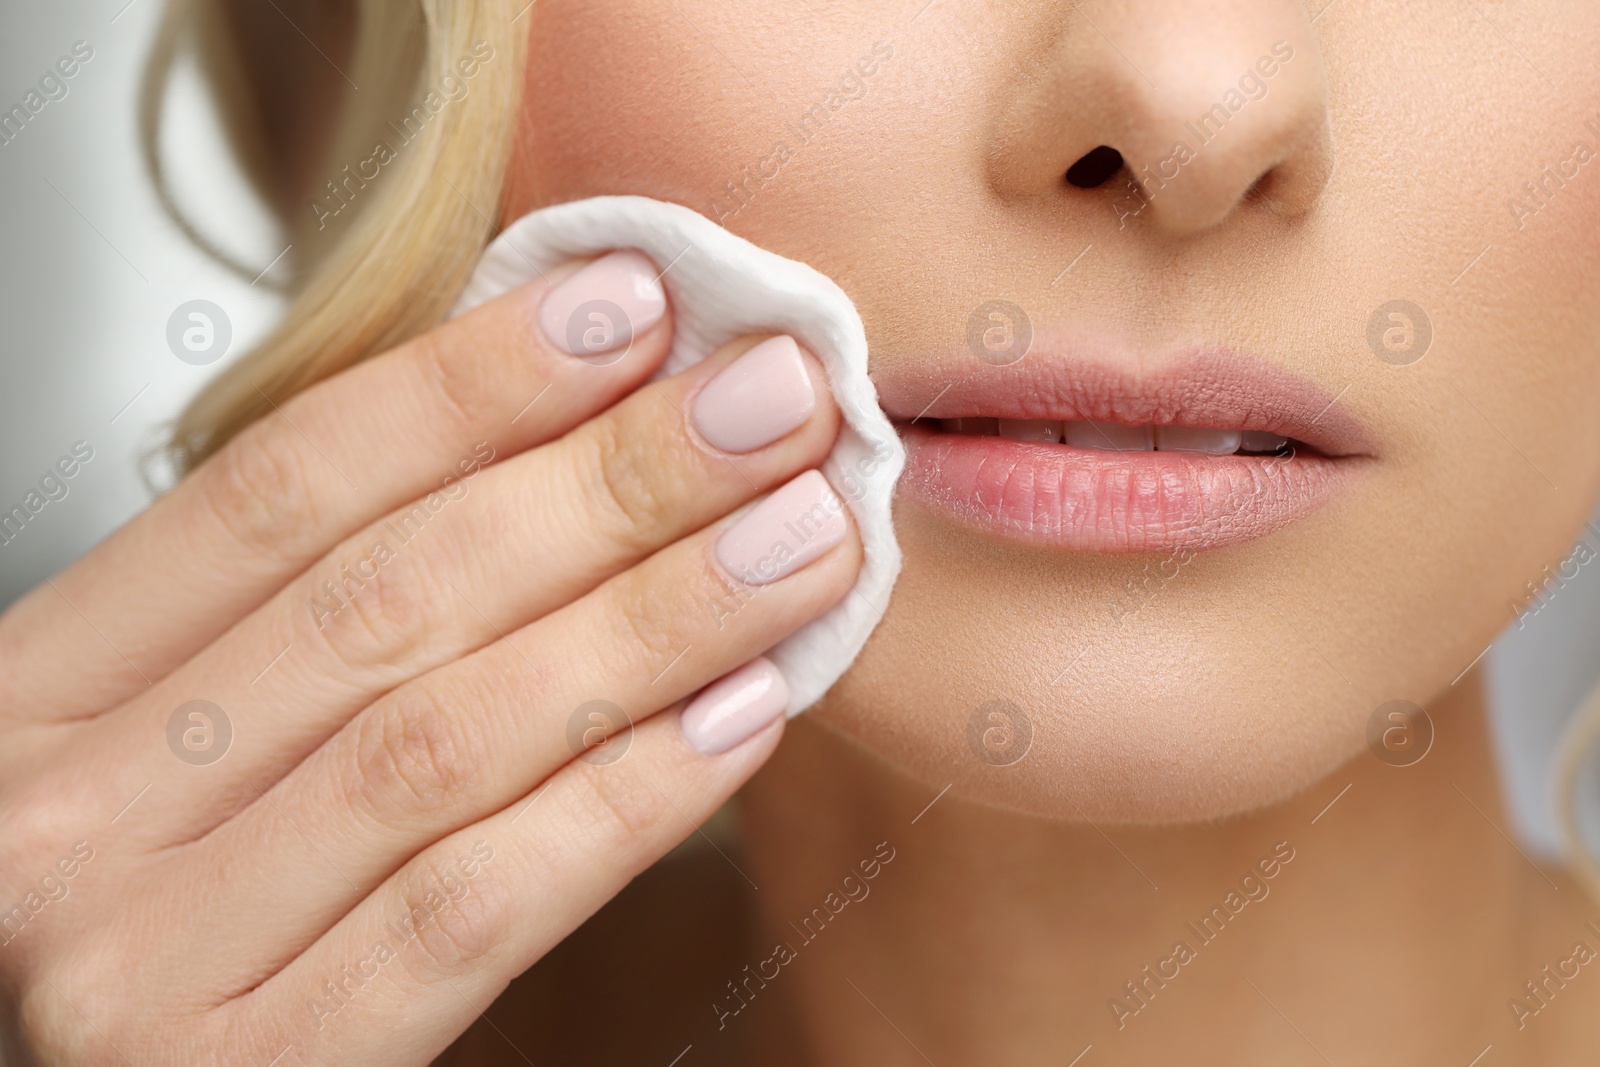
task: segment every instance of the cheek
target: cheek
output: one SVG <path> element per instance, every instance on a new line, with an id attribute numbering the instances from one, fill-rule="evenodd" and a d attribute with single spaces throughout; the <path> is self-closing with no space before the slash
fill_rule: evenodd
<path id="1" fill-rule="evenodd" d="M 512 174 L 521 181 L 512 191 L 513 215 L 572 198 L 633 191 L 680 201 L 704 187 L 710 161 L 728 148 L 725 137 L 717 128 L 698 129 L 707 105 L 719 90 L 731 94 L 733 71 L 719 70 L 716 54 L 685 40 L 688 27 L 671 25 L 672 9 L 666 4 L 653 12 L 642 5 L 627 2 L 589 5 L 571 0 L 545 0 L 531 9 L 530 42 L 522 129 Z"/>
<path id="2" fill-rule="evenodd" d="M 1352 399 L 1382 412 L 1386 455 L 1367 508 L 1367 541 L 1379 555 L 1361 595 L 1396 618 L 1394 657 L 1401 655 L 1400 627 L 1410 626 L 1433 647 L 1463 632 L 1479 638 L 1467 652 L 1470 660 L 1511 616 L 1507 607 L 1546 563 L 1566 556 L 1600 486 L 1600 161 L 1562 166 L 1579 146 L 1600 153 L 1600 75 L 1591 58 L 1600 34 L 1588 10 L 1550 3 L 1546 17 L 1571 29 L 1534 60 L 1562 87 L 1556 90 L 1512 49 L 1471 73 L 1440 43 L 1413 39 L 1409 69 L 1380 63 L 1381 37 L 1351 42 L 1370 57 L 1342 84 L 1347 114 L 1389 116 L 1385 122 L 1347 122 L 1340 167 L 1349 167 L 1335 217 L 1351 238 L 1338 266 L 1355 311 L 1362 313 L 1388 299 L 1406 297 L 1426 308 L 1435 339 L 1424 359 L 1394 368 L 1369 359 L 1352 375 Z M 1425 698 L 1453 676 L 1425 677 L 1415 699 Z"/>
<path id="3" fill-rule="evenodd" d="M 522 128 L 507 210 L 514 215 L 581 196 L 634 193 L 682 203 L 715 218 L 734 203 L 732 189 L 750 191 L 821 128 L 847 125 L 835 120 L 845 104 L 847 74 L 893 23 L 875 0 L 823 15 L 816 5 L 730 7 L 710 0 L 679 0 L 667 4 L 627 0 L 596 4 L 582 0 L 542 0 L 531 11 L 529 63 Z M 871 90 L 872 79 L 854 76 L 850 89 L 858 97 Z"/>
<path id="4" fill-rule="evenodd" d="M 1484 529 L 1504 528 L 1507 493 L 1543 514 L 1566 509 L 1592 485 L 1600 452 L 1600 235 L 1600 157 L 1559 172 L 1578 147 L 1600 154 L 1600 71 L 1591 60 L 1600 35 L 1589 6 L 1555 0 L 1536 6 L 1541 23 L 1564 26 L 1532 60 L 1516 47 L 1492 51 L 1476 66 L 1421 29 L 1363 27 L 1350 22 L 1327 27 L 1338 62 L 1330 64 L 1340 167 L 1327 206 L 1330 222 L 1324 253 L 1337 267 L 1330 294 L 1358 318 L 1394 297 L 1409 299 L 1426 310 L 1435 337 L 1429 353 L 1415 365 L 1391 368 L 1365 358 L 1366 338 L 1354 336 L 1351 381 L 1386 409 L 1396 465 L 1414 464 L 1418 487 L 1449 515 L 1484 505 L 1503 509 Z"/>

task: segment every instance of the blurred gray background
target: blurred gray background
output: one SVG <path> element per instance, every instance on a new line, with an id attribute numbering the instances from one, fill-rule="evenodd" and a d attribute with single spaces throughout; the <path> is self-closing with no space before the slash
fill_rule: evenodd
<path id="1" fill-rule="evenodd" d="M 0 550 L 0 608 L 74 559 L 149 503 L 139 461 L 159 442 L 163 426 L 206 379 L 258 339 L 280 307 L 267 275 L 256 285 L 230 274 L 194 247 L 161 210 L 141 159 L 136 118 L 138 82 L 166 0 L 0 0 L 0 115 L 26 103 L 30 89 L 46 102 L 16 133 L 14 120 L 0 135 L 0 244 L 0 513 L 20 504 L 48 470 L 80 440 L 93 449 L 94 458 Z M 271 220 L 257 208 L 229 158 L 195 70 L 181 64 L 171 86 L 163 143 L 178 201 L 199 226 L 234 253 L 264 268 L 284 249 Z M 180 303 L 208 299 L 230 319 L 233 340 L 221 360 L 201 367 L 176 358 L 167 341 L 167 320 Z M 79 42 L 93 54 L 73 75 L 40 89 L 40 80 Z"/>

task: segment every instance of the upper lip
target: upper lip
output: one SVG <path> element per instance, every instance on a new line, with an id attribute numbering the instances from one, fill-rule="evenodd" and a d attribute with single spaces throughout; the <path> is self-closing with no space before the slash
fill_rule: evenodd
<path id="1" fill-rule="evenodd" d="M 1310 379 L 1238 350 L 1218 347 L 1191 349 L 1140 373 L 1068 353 L 1054 352 L 1036 342 L 1033 350 L 1017 362 L 1000 367 L 981 362 L 969 354 L 924 363 L 911 375 L 879 365 L 873 375 L 884 411 L 897 422 L 964 417 L 995 417 L 1004 419 L 1091 420 L 1130 425 L 1169 425 L 1262 431 L 1293 439 L 1329 457 L 1372 455 L 1371 439 L 1362 423 L 1338 403 L 1343 391 L 1331 392 Z"/>

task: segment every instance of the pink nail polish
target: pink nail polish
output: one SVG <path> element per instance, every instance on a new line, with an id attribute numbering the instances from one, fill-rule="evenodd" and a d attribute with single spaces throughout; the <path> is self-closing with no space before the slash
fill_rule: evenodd
<path id="1" fill-rule="evenodd" d="M 776 666 L 764 657 L 758 657 L 706 687 L 682 712 L 679 725 L 688 744 L 701 754 L 712 755 L 730 750 L 785 713 L 790 694 L 786 681 Z"/>
<path id="2" fill-rule="evenodd" d="M 635 336 L 661 320 L 665 312 L 666 298 L 654 262 L 638 251 L 626 250 L 611 253 L 593 261 L 551 289 L 545 296 L 539 311 L 540 325 L 551 343 L 560 350 L 579 357 L 591 357 L 625 349 Z"/>
<path id="3" fill-rule="evenodd" d="M 757 344 L 713 377 L 700 391 L 693 404 L 692 417 L 695 427 L 712 446 L 729 453 L 747 453 L 775 442 L 803 425 L 815 411 L 816 397 L 799 347 L 791 336 L 777 336 Z"/>
<path id="4" fill-rule="evenodd" d="M 728 573 L 748 585 L 766 585 L 796 572 L 842 541 L 848 528 L 843 504 L 820 472 L 812 469 L 796 477 L 756 505 L 720 536 L 714 549 L 717 560 Z"/>

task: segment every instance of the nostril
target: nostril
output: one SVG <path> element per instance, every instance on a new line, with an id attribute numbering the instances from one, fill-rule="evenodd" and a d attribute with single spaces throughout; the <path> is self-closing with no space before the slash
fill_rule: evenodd
<path id="1" fill-rule="evenodd" d="M 1105 183 L 1123 166 L 1123 158 L 1119 151 L 1109 146 L 1101 145 L 1091 150 L 1069 167 L 1066 173 L 1067 183 L 1079 188 L 1095 188 Z"/>
<path id="2" fill-rule="evenodd" d="M 1270 207 L 1274 206 L 1274 196 L 1277 186 L 1281 184 L 1278 168 L 1272 167 L 1260 174 L 1245 192 L 1241 199 L 1246 202 L 1264 202 Z"/>

